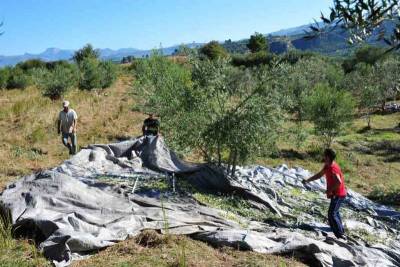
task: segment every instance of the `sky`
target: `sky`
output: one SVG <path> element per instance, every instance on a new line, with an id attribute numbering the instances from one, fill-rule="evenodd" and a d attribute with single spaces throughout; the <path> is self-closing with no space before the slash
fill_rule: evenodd
<path id="1" fill-rule="evenodd" d="M 237 40 L 249 37 L 254 32 L 268 33 L 282 29 L 298 26 L 312 22 L 314 18 L 318 18 L 321 11 L 326 12 L 333 0 L 154 0 L 0 0 L 0 21 L 4 22 L 0 30 L 4 32 L 0 37 L 0 55 L 17 55 L 25 53 L 39 53 L 50 47 L 65 49 L 77 49 L 88 43 L 97 48 L 109 48 L 113 49 L 126 48 L 150 49 L 194 42 L 207 42 L 213 40 Z"/>

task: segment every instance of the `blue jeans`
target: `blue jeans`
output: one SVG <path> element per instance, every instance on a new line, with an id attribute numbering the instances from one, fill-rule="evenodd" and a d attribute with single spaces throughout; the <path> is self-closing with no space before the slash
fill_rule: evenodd
<path id="1" fill-rule="evenodd" d="M 344 201 L 346 197 L 339 197 L 335 196 L 331 198 L 331 200 L 328 212 L 328 216 L 329 224 L 333 232 L 337 238 L 339 238 L 343 237 L 344 233 L 344 229 L 342 221 L 340 215 L 339 210 L 341 205 Z"/>
<path id="2" fill-rule="evenodd" d="M 69 154 L 72 155 L 76 154 L 77 150 L 77 137 L 75 133 L 62 133 L 62 141 L 65 147 L 66 146 L 69 150 Z M 68 139 L 72 140 L 71 141 L 71 143 L 68 142 Z"/>

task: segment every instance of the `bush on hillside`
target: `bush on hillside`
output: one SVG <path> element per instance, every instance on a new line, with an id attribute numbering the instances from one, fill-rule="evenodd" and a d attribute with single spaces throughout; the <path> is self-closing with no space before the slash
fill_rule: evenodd
<path id="1" fill-rule="evenodd" d="M 79 65 L 79 73 L 80 71 L 79 83 L 78 85 L 80 89 L 85 90 L 91 90 L 97 88 L 101 88 L 102 82 L 102 78 L 99 69 L 99 62 L 97 59 L 91 58 L 85 58 Z"/>
<path id="2" fill-rule="evenodd" d="M 264 51 L 260 51 L 260 52 L 242 55 L 237 55 L 233 56 L 232 61 L 232 65 L 237 66 L 253 67 L 263 65 L 269 65 L 272 61 L 274 58 L 274 56 Z"/>
<path id="3" fill-rule="evenodd" d="M 7 85 L 10 74 L 10 69 L 11 68 L 8 67 L 0 69 L 0 89 L 4 89 L 7 88 Z"/>
<path id="4" fill-rule="evenodd" d="M 67 68 L 71 68 L 71 69 L 75 67 L 75 65 L 65 60 L 56 60 L 58 61 L 54 61 L 46 62 L 46 66 L 45 66 L 48 70 L 52 70 L 55 69 L 56 66 L 61 66 Z"/>
<path id="5" fill-rule="evenodd" d="M 60 66 L 57 66 L 52 70 L 41 69 L 37 71 L 37 86 L 42 90 L 42 94 L 47 97 L 51 98 L 53 100 L 59 99 L 73 86 L 76 79 L 75 73 L 71 69 Z"/>
<path id="6" fill-rule="evenodd" d="M 40 59 L 30 59 L 19 63 L 15 66 L 21 69 L 25 72 L 26 72 L 33 69 L 38 68 L 45 68 L 47 63 Z"/>
<path id="7" fill-rule="evenodd" d="M 215 60 L 223 58 L 227 58 L 229 55 L 223 46 L 221 45 L 216 41 L 212 41 L 201 47 L 199 51 L 201 56 L 205 57 L 211 60 Z"/>
<path id="8" fill-rule="evenodd" d="M 10 70 L 10 74 L 7 83 L 7 88 L 9 89 L 13 89 L 17 88 L 20 89 L 24 89 L 28 86 L 29 82 L 29 78 L 28 76 L 22 69 L 18 67 L 15 67 Z"/>
<path id="9" fill-rule="evenodd" d="M 99 63 L 98 69 L 100 77 L 100 87 L 103 88 L 107 88 L 111 86 L 116 79 L 117 77 L 117 70 L 115 64 L 114 64 L 110 61 L 103 61 Z"/>
<path id="10" fill-rule="evenodd" d="M 249 43 L 248 41 L 247 48 L 253 53 L 262 52 L 266 52 L 269 50 L 269 46 L 266 38 L 263 34 L 255 32 L 254 34 L 250 36 Z"/>

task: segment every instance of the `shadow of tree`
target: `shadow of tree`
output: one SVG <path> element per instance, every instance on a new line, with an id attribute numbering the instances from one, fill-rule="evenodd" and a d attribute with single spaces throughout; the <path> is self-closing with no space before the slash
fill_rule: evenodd
<path id="1" fill-rule="evenodd" d="M 370 153 L 378 156 L 383 157 L 385 162 L 393 162 L 400 161 L 400 146 L 399 142 L 395 141 L 382 141 L 374 143 L 368 145 L 368 147 Z"/>

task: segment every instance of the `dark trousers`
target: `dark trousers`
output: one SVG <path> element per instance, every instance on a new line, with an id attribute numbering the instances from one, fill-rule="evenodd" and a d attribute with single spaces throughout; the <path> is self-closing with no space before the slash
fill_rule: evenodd
<path id="1" fill-rule="evenodd" d="M 345 197 L 339 197 L 335 196 L 331 198 L 331 200 L 328 212 L 328 216 L 329 224 L 333 232 L 337 238 L 339 238 L 343 237 L 344 233 L 344 229 L 342 221 L 340 215 L 339 210 L 341 206 L 345 199 Z"/>
<path id="2" fill-rule="evenodd" d="M 76 154 L 77 150 L 77 137 L 75 133 L 62 133 L 62 141 L 65 147 L 66 146 L 69 150 L 69 154 L 72 155 Z M 70 139 L 71 143 L 70 143 L 68 139 Z"/>

